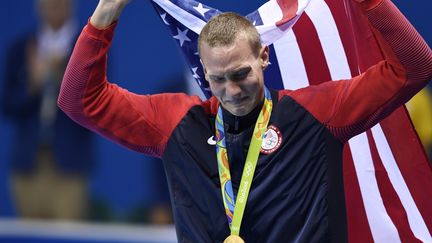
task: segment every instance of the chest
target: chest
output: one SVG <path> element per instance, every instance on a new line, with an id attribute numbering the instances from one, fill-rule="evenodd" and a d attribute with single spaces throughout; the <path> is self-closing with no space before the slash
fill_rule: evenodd
<path id="1" fill-rule="evenodd" d="M 318 122 L 306 111 L 295 103 L 291 102 L 286 104 L 280 103 L 274 108 L 268 126 L 275 131 L 267 134 L 269 139 L 264 139 L 247 201 L 242 223 L 241 232 L 242 236 L 259 236 L 270 231 L 275 222 L 288 228 L 294 221 L 300 224 L 315 211 L 322 213 L 326 211 L 320 207 L 325 207 L 326 179 L 326 174 L 328 162 L 325 157 L 329 133 L 323 125 Z M 214 118 L 205 114 L 201 109 L 196 109 L 187 114 L 173 133 L 163 158 L 171 191 L 171 196 L 177 213 L 176 220 L 187 222 L 194 225 L 200 224 L 201 230 L 196 229 L 209 235 L 209 239 L 221 239 L 229 233 L 229 229 L 222 200 L 216 155 L 215 143 L 213 138 L 215 129 Z M 251 131 L 246 131 L 245 134 L 229 137 L 228 149 L 234 193 L 236 196 L 243 169 L 244 159 L 247 153 L 251 135 Z M 273 239 L 283 239 L 283 232 L 278 232 Z M 320 213 L 314 213 L 315 217 L 320 217 Z M 185 215 L 194 215 L 192 219 Z"/>

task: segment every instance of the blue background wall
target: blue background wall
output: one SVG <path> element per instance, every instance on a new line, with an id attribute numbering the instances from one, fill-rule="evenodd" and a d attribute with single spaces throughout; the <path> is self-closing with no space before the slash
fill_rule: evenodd
<path id="1" fill-rule="evenodd" d="M 165 27 L 159 19 L 149 1 L 133 0 L 122 15 L 117 30 L 111 53 L 113 60 L 110 69 L 110 80 L 117 83 L 121 86 L 137 93 L 156 93 L 176 85 L 176 82 L 183 82 L 185 66 L 184 62 L 175 43 L 169 35 Z M 116 213 L 122 215 L 127 210 L 140 203 L 154 200 L 154 194 L 158 194 L 158 178 L 154 178 L 152 171 L 159 162 L 116 145 L 98 136 L 94 136 L 97 142 L 97 168 L 91 178 L 91 190 L 94 197 L 109 201 Z M 0 13 L 1 36 L 0 41 L 0 89 L 2 88 L 4 73 L 4 57 L 9 44 L 17 37 L 31 30 L 35 25 L 36 17 L 34 13 L 34 5 L 32 0 L 18 0 L 16 1 L 3 1 Z M 15 212 L 9 195 L 7 154 L 11 137 L 11 125 L 0 115 L 0 216 L 14 216 Z M 432 4 L 430 0 L 405 1 L 395 0 L 395 4 L 401 9 L 431 46 L 432 40 L 432 22 L 429 18 Z M 264 0 L 257 1 L 245 0 L 240 1 L 226 0 L 208 1 L 201 1 L 210 6 L 216 7 L 223 11 L 235 11 L 244 14 L 251 12 L 264 3 Z M 98 0 L 78 0 L 76 10 L 80 22 L 85 23 L 97 4 Z"/>

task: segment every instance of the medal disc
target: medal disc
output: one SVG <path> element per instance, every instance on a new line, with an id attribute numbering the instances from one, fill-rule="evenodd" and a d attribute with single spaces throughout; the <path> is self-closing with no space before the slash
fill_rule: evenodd
<path id="1" fill-rule="evenodd" d="M 236 235 L 231 235 L 227 237 L 224 241 L 224 243 L 244 243 L 244 240 L 240 237 Z"/>

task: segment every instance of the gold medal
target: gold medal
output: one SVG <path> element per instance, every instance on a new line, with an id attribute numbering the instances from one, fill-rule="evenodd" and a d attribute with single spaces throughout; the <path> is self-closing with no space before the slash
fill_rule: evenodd
<path id="1" fill-rule="evenodd" d="M 243 239 L 240 237 L 236 235 L 231 235 L 227 237 L 224 241 L 224 243 L 245 243 Z"/>

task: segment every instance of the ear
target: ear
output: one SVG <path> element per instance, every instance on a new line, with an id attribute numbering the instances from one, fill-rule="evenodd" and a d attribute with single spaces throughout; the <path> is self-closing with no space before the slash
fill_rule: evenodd
<path id="1" fill-rule="evenodd" d="M 261 49 L 260 52 L 260 59 L 263 70 L 264 69 L 268 66 L 269 62 L 269 50 L 268 46 L 263 44 Z"/>

